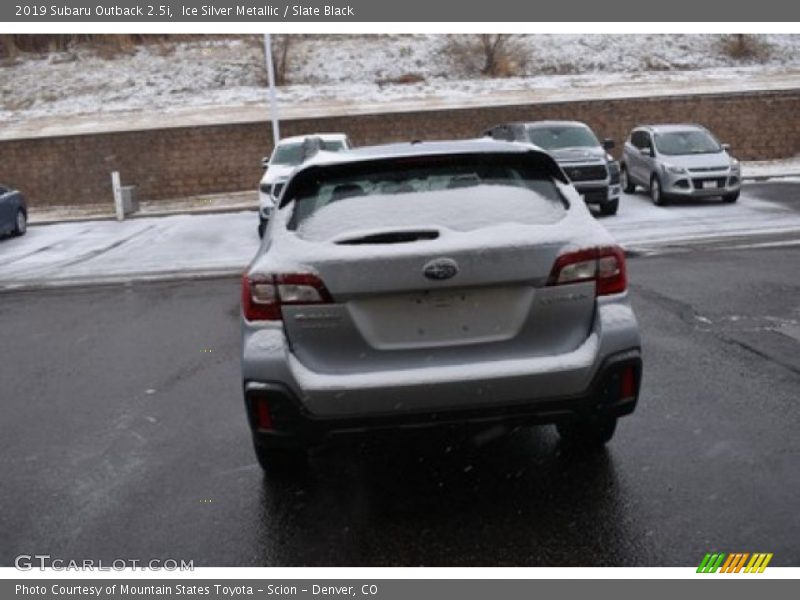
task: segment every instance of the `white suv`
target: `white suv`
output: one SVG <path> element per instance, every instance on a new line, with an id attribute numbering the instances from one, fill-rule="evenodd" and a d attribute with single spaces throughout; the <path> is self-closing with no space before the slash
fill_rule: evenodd
<path id="1" fill-rule="evenodd" d="M 259 236 L 263 236 L 264 231 L 276 202 L 286 181 L 293 170 L 318 151 L 338 152 L 350 149 L 351 144 L 346 134 L 342 133 L 323 133 L 291 137 L 280 140 L 274 149 L 270 157 L 265 157 L 262 161 L 265 170 L 259 185 L 259 224 L 258 228 Z"/>

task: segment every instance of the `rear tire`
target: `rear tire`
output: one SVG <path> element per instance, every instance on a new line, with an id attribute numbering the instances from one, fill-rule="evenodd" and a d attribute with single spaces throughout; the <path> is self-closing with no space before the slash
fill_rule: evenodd
<path id="1" fill-rule="evenodd" d="M 737 201 L 741 192 L 737 191 L 732 193 L 724 195 L 723 196 L 722 198 L 724 203 L 733 203 Z"/>
<path id="2" fill-rule="evenodd" d="M 664 206 L 666 203 L 666 198 L 664 195 L 661 183 L 659 178 L 657 175 L 653 175 L 651 179 L 650 190 L 650 196 L 652 201 L 654 205 L 659 206 Z"/>
<path id="3" fill-rule="evenodd" d="M 12 235 L 17 236 L 21 236 L 25 234 L 27 230 L 27 216 L 24 211 L 20 209 L 17 212 L 14 229 L 13 228 Z"/>
<path id="4" fill-rule="evenodd" d="M 567 446 L 586 449 L 602 447 L 612 439 L 616 428 L 617 417 L 598 416 L 597 417 L 583 418 L 574 421 L 570 421 L 557 424 L 557 430 L 562 442 Z"/>
<path id="5" fill-rule="evenodd" d="M 614 215 L 618 212 L 619 200 L 618 198 L 611 201 L 608 201 L 600 205 L 600 211 L 602 215 L 610 216 Z"/>
<path id="6" fill-rule="evenodd" d="M 620 183 L 622 188 L 625 193 L 630 194 L 634 193 L 636 189 L 636 186 L 634 182 L 632 182 L 627 172 L 627 168 L 622 164 L 620 172 Z"/>
<path id="7" fill-rule="evenodd" d="M 308 465 L 308 460 L 307 451 L 303 448 L 281 448 L 271 447 L 255 443 L 254 447 L 256 456 L 259 464 L 267 475 L 279 478 L 289 478 L 298 476 L 304 472 Z"/>

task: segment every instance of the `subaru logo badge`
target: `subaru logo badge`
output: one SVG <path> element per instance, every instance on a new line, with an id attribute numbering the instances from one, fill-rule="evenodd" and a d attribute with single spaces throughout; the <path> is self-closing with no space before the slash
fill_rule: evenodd
<path id="1" fill-rule="evenodd" d="M 423 273 L 426 278 L 434 280 L 445 280 L 454 277 L 458 272 L 458 265 L 453 259 L 445 258 L 439 258 L 431 261 L 426 264 L 423 269 Z"/>

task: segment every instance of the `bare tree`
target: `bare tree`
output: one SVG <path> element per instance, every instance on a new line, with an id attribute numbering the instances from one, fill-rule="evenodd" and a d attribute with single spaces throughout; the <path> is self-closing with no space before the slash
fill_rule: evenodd
<path id="1" fill-rule="evenodd" d="M 479 74 L 489 77 L 507 77 L 521 74 L 527 65 L 528 59 L 526 48 L 519 41 L 518 37 L 510 34 L 479 34 L 470 36 L 458 35 L 450 36 L 443 51 L 452 63 L 453 67 L 465 75 L 470 76 Z"/>
<path id="2" fill-rule="evenodd" d="M 759 36 L 750 34 L 729 34 L 721 37 L 721 48 L 723 53 L 733 59 L 747 61 L 763 61 L 767 59 L 772 51 L 770 45 Z"/>
<path id="3" fill-rule="evenodd" d="M 504 52 L 510 36 L 506 34 L 480 34 L 480 42 L 483 52 L 483 56 L 484 62 L 481 70 L 482 74 L 492 77 L 497 76 L 499 64 L 499 59 L 504 56 Z"/>
<path id="4" fill-rule="evenodd" d="M 280 35 L 272 35 L 271 37 L 273 66 L 275 75 L 275 81 L 276 85 L 284 85 L 287 81 L 287 72 L 290 53 L 290 49 L 292 45 L 292 36 L 288 34 L 282 34 Z"/>
<path id="5" fill-rule="evenodd" d="M 0 57 L 7 57 L 12 59 L 16 57 L 18 50 L 14 39 L 14 35 L 10 34 L 2 34 L 0 37 Z"/>

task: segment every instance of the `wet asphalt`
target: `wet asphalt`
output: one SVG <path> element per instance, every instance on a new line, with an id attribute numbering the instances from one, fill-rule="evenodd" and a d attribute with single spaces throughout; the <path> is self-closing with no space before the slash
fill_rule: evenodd
<path id="1" fill-rule="evenodd" d="M 636 257 L 629 261 L 632 300 L 643 330 L 645 371 L 639 409 L 621 422 L 607 450 L 580 455 L 561 448 L 553 427 L 523 428 L 500 435 L 453 431 L 349 441 L 316 450 L 307 473 L 293 482 L 265 479 L 253 456 L 241 397 L 239 376 L 238 281 L 228 279 L 0 294 L 0 566 L 11 566 L 17 554 L 45 554 L 66 559 L 185 559 L 199 566 L 391 566 L 695 566 L 707 551 L 774 553 L 773 565 L 800 565 L 800 314 L 799 247 L 721 249 L 694 247 L 660 256 Z"/>

